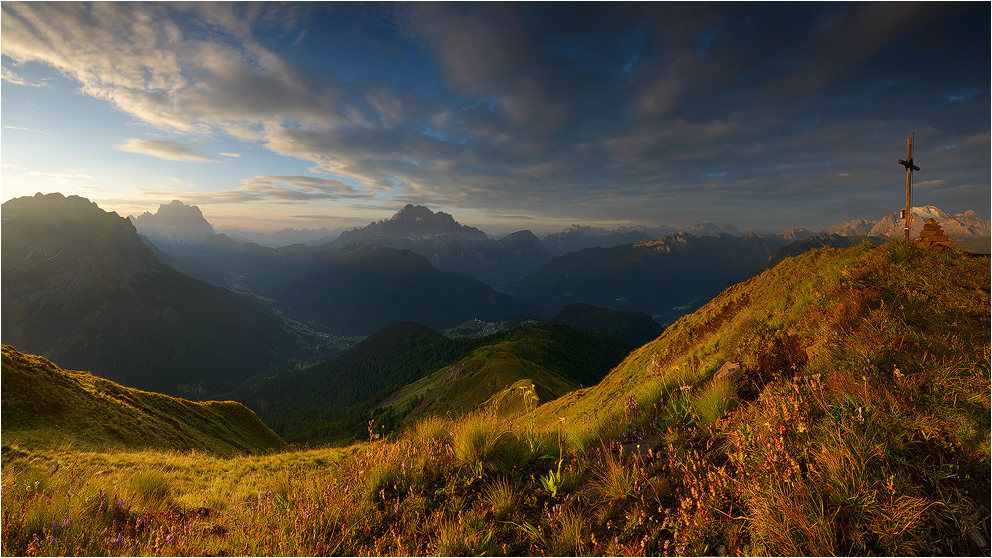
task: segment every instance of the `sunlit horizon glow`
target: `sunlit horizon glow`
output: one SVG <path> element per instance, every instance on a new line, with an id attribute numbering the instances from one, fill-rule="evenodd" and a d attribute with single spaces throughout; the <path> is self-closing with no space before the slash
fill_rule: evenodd
<path id="1" fill-rule="evenodd" d="M 261 231 L 359 226 L 389 217 L 407 203 L 425 205 L 494 235 L 524 228 L 546 233 L 575 223 L 610 228 L 640 224 L 684 227 L 707 221 L 749 229 L 780 230 L 795 226 L 817 231 L 854 218 L 879 218 L 903 206 L 906 136 L 916 133 L 917 205 L 934 205 L 951 214 L 974 210 L 987 219 L 992 204 L 989 4 L 739 3 L 426 4 L 346 3 L 2 3 L 1 201 L 41 192 L 83 196 L 123 216 L 152 212 L 175 199 L 198 207 L 215 227 L 233 226 Z"/>

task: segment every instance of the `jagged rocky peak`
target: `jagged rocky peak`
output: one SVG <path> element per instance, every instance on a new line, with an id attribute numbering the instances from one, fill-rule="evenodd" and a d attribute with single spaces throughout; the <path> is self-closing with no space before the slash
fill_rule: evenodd
<path id="1" fill-rule="evenodd" d="M 801 227 L 791 227 L 778 234 L 784 238 L 784 239 L 794 241 L 806 239 L 814 235 L 808 230 Z"/>
<path id="2" fill-rule="evenodd" d="M 961 240 L 989 236 L 990 226 L 990 221 L 979 217 L 975 212 L 970 210 L 963 214 L 951 215 L 934 206 L 926 205 L 911 208 L 913 219 L 911 225 L 910 236 L 915 237 L 919 235 L 928 219 L 933 219 L 940 223 L 943 231 L 954 240 Z M 904 235 L 904 222 L 900 217 L 900 212 L 896 211 L 884 217 L 877 222 L 869 234 L 873 236 L 879 236 L 896 237 Z"/>
<path id="3" fill-rule="evenodd" d="M 442 212 L 435 213 L 425 206 L 417 206 L 408 204 L 394 215 L 390 220 L 393 221 L 401 221 L 414 222 L 433 219 L 441 221 L 454 221 L 453 217 L 449 214 Z"/>
<path id="4" fill-rule="evenodd" d="M 389 219 L 371 223 L 364 227 L 345 232 L 334 242 L 338 244 L 355 243 L 383 243 L 388 239 L 413 241 L 436 240 L 443 241 L 460 240 L 479 241 L 489 239 L 484 232 L 476 228 L 459 224 L 451 215 L 443 212 L 433 212 L 427 207 L 408 204 Z M 405 248 L 408 246 L 385 243 L 390 246 Z"/>
<path id="5" fill-rule="evenodd" d="M 177 199 L 168 204 L 162 204 L 155 214 L 146 212 L 137 217 L 129 216 L 129 220 L 134 224 L 139 233 L 159 241 L 165 240 L 172 243 L 194 243 L 205 236 L 211 236 L 215 234 L 212 226 L 204 218 L 199 208 L 194 205 L 186 205 Z"/>
<path id="6" fill-rule="evenodd" d="M 651 240 L 647 240 L 636 243 L 635 246 L 654 248 L 655 251 L 685 253 L 691 249 L 691 244 L 696 237 L 692 234 L 684 231 L 681 231 L 676 233 L 670 234 Z"/>

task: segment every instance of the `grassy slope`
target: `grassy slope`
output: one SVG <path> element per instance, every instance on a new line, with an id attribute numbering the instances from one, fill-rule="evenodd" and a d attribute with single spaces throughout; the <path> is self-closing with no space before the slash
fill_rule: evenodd
<path id="1" fill-rule="evenodd" d="M 492 555 L 674 555 L 697 554 L 820 555 L 987 555 L 988 526 L 989 436 L 989 263 L 953 252 L 935 254 L 894 243 L 878 248 L 825 249 L 788 260 L 768 273 L 729 290 L 632 355 L 598 385 L 541 405 L 534 413 L 512 423 L 483 411 L 455 420 L 428 418 L 398 437 L 349 447 L 224 460 L 159 453 L 117 454 L 74 453 L 68 471 L 46 476 L 42 460 L 53 452 L 3 457 L 3 554 L 331 555 Z M 193 522 L 160 512 L 155 486 L 165 486 L 168 501 L 213 509 Z M 748 370 L 739 387 L 709 381 L 714 369 L 729 358 Z M 627 442 L 650 446 L 659 439 L 656 451 L 631 458 L 617 444 Z M 91 473 L 110 462 L 117 472 L 102 478 Z M 128 495 L 115 504 L 96 490 Z M 93 509 L 109 502 L 111 514 Z"/>
<path id="2" fill-rule="evenodd" d="M 2 419 L 4 431 L 4 454 L 38 446 L 56 447 L 68 443 L 71 447 L 88 450 L 106 450 L 119 447 L 185 451 L 196 450 L 225 455 L 240 453 L 256 453 L 285 448 L 285 443 L 268 428 L 249 410 L 239 403 L 214 401 L 198 403 L 129 388 L 84 372 L 62 370 L 44 358 L 21 353 L 9 346 L 4 346 L 2 357 Z"/>
<path id="3" fill-rule="evenodd" d="M 624 343 L 599 335 L 584 333 L 565 326 L 546 326 L 538 328 L 524 328 L 513 331 L 492 344 L 481 347 L 457 362 L 406 386 L 383 403 L 399 411 L 411 408 L 410 419 L 426 414 L 450 414 L 456 417 L 470 411 L 505 389 L 521 381 L 527 381 L 542 402 L 550 401 L 580 387 L 594 383 L 630 349 Z"/>
<path id="4" fill-rule="evenodd" d="M 660 337 L 636 351 L 598 385 L 541 408 L 537 414 L 538 421 L 558 415 L 578 416 L 587 412 L 602 416 L 621 412 L 628 394 L 646 398 L 670 379 L 680 378 L 683 383 L 697 383 L 710 377 L 726 361 L 736 362 L 748 370 L 748 386 L 758 388 L 784 371 L 829 375 L 861 373 L 868 366 L 873 383 L 890 377 L 896 366 L 908 377 L 947 368 L 988 369 L 987 356 L 979 350 L 988 345 L 989 281 L 989 260 L 969 258 L 957 252 L 934 254 L 893 243 L 875 250 L 866 244 L 843 250 L 824 249 L 786 260 L 774 269 L 728 289 L 700 310 L 679 320 Z"/>

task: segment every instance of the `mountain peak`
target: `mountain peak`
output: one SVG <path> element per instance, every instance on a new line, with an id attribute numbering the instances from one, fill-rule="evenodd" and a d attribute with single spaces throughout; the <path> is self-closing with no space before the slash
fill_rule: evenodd
<path id="1" fill-rule="evenodd" d="M 199 208 L 194 205 L 187 205 L 178 200 L 173 200 L 170 204 L 161 204 L 155 214 L 146 212 L 137 217 L 129 216 L 129 220 L 133 223 L 139 233 L 151 238 L 154 242 L 165 242 L 175 244 L 198 242 L 203 237 L 213 236 L 215 232 L 212 226 L 204 218 Z"/>
<path id="2" fill-rule="evenodd" d="M 451 218 L 451 216 L 442 212 L 435 213 L 425 206 L 416 206 L 412 204 L 408 204 L 395 214 L 390 220 L 393 221 L 418 221 L 430 219 L 436 215 L 440 216 L 443 215 Z"/>

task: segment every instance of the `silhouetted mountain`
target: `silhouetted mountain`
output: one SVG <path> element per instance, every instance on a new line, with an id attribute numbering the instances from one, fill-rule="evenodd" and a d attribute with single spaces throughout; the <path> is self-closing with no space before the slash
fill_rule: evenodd
<path id="1" fill-rule="evenodd" d="M 573 303 L 568 305 L 555 315 L 548 319 L 543 321 L 541 325 L 566 325 L 583 332 L 602 334 L 615 339 L 631 342 L 640 345 L 652 340 L 659 336 L 665 330 L 662 326 L 652 319 L 649 315 L 642 312 L 630 312 L 613 310 L 582 303 Z"/>
<path id="2" fill-rule="evenodd" d="M 426 257 L 432 264 L 445 271 L 471 274 L 494 287 L 512 280 L 551 258 L 538 238 L 529 231 L 519 231 L 497 241 L 489 238 L 482 230 L 457 223 L 450 214 L 442 212 L 435 213 L 426 207 L 407 205 L 390 219 L 371 223 L 364 227 L 344 232 L 335 240 L 322 247 L 337 248 L 359 244 L 374 244 L 399 249 L 406 249 Z"/>
<path id="3" fill-rule="evenodd" d="M 693 304 L 704 302 L 766 260 L 775 246 L 750 232 L 739 238 L 726 234 L 696 237 L 687 233 L 679 233 L 635 244 L 606 248 L 591 248 L 557 257 L 532 271 L 510 285 L 509 292 L 555 311 L 575 301 L 618 310 L 646 312 L 662 323 L 670 322 L 687 311 Z"/>
<path id="4" fill-rule="evenodd" d="M 197 242 L 203 237 L 215 235 L 213 228 L 203 217 L 198 207 L 194 206 L 188 206 L 177 200 L 173 200 L 169 205 L 161 205 L 155 214 L 146 212 L 137 217 L 132 216 L 128 217 L 139 233 L 147 237 L 159 246 L 166 244 L 179 244 Z"/>
<path id="5" fill-rule="evenodd" d="M 245 298 L 178 273 L 157 260 L 139 238 L 132 223 L 78 196 L 40 195 L 10 200 L 2 205 L 2 328 L 3 342 L 50 359 L 67 368 L 86 370 L 126 385 L 173 394 L 197 383 L 197 393 L 211 393 L 230 388 L 245 378 L 283 364 L 299 354 L 300 347 L 279 318 Z"/>

